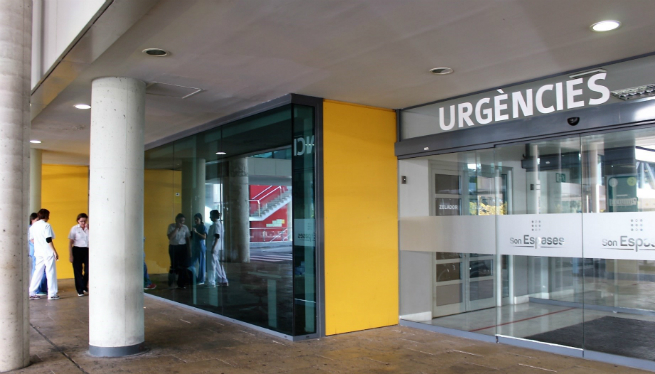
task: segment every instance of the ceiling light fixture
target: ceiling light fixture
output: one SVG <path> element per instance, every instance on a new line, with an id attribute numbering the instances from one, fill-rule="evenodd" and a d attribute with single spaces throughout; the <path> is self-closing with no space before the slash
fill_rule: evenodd
<path id="1" fill-rule="evenodd" d="M 81 110 L 87 110 L 91 108 L 91 106 L 86 104 L 75 104 L 74 107 Z"/>
<path id="2" fill-rule="evenodd" d="M 605 20 L 592 24 L 590 28 L 594 31 L 599 32 L 603 32 L 610 31 L 616 29 L 621 25 L 619 21 L 611 20 Z"/>
<path id="3" fill-rule="evenodd" d="M 142 51 L 142 52 L 150 56 L 160 57 L 164 57 L 169 55 L 170 54 L 166 51 L 162 49 L 158 48 L 147 48 Z"/>
<path id="4" fill-rule="evenodd" d="M 226 155 L 226 152 L 220 151 L 215 154 L 219 155 Z"/>
<path id="5" fill-rule="evenodd" d="M 36 144 L 40 144 L 43 142 L 39 140 L 30 140 L 30 143 Z"/>
<path id="6" fill-rule="evenodd" d="M 453 73 L 455 71 L 451 68 L 447 67 L 437 67 L 429 70 L 432 74 L 439 75 L 445 75 Z"/>

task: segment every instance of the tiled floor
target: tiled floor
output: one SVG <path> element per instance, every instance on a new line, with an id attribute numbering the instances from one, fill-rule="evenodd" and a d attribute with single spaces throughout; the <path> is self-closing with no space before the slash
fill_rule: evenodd
<path id="1" fill-rule="evenodd" d="M 509 346 L 475 341 L 403 327 L 395 326 L 294 343 L 280 339 L 152 298 L 145 298 L 146 345 L 150 348 L 146 353 L 128 358 L 104 359 L 91 357 L 87 354 L 88 338 L 88 298 L 76 297 L 71 281 L 61 281 L 60 286 L 61 301 L 36 300 L 31 302 L 32 323 L 31 342 L 32 366 L 16 372 L 26 373 L 312 373 L 537 373 L 647 373 L 639 370 Z"/>

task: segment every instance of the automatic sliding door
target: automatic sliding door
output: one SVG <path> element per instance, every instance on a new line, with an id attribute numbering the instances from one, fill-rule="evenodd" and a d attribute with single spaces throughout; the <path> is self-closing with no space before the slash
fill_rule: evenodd
<path id="1" fill-rule="evenodd" d="M 524 338 L 576 347 L 582 347 L 582 333 L 563 336 L 551 333 L 557 329 L 581 324 L 583 320 L 582 307 L 561 306 L 563 302 L 576 302 L 583 294 L 582 280 L 576 269 L 582 256 L 582 216 L 580 142 L 578 137 L 573 138 L 497 147 L 495 151 L 495 160 L 498 170 L 509 177 L 506 194 L 511 197 L 506 211 L 497 216 L 497 255 L 505 257 L 508 276 L 507 296 L 503 295 L 502 306 L 498 311 L 497 324 L 497 334 L 506 336 Z"/>
<path id="2" fill-rule="evenodd" d="M 584 188 L 584 209 L 583 220 L 584 242 L 584 259 L 579 271 L 584 280 L 586 291 L 584 301 L 585 314 L 584 333 L 586 350 L 651 360 L 655 360 L 652 347 L 652 337 L 655 332 L 655 304 L 652 299 L 655 294 L 655 237 L 653 229 L 655 225 L 655 129 L 642 129 L 582 137 Z"/>

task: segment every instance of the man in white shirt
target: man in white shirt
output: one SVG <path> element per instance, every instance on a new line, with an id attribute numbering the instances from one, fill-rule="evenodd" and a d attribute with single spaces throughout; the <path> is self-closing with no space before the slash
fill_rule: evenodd
<path id="1" fill-rule="evenodd" d="M 217 210 L 212 210 L 210 213 L 210 220 L 212 221 L 212 225 L 210 226 L 206 241 L 207 241 L 207 245 L 212 257 L 212 265 L 213 271 L 209 274 L 208 281 L 208 286 L 214 286 L 217 284 L 221 286 L 228 286 L 228 280 L 223 266 L 221 262 L 223 255 L 223 247 L 222 243 L 224 231 L 222 223 L 220 221 L 221 213 Z"/>
<path id="2" fill-rule="evenodd" d="M 167 232 L 167 236 L 169 240 L 169 254 L 171 263 L 168 284 L 171 288 L 177 274 L 177 284 L 179 288 L 185 288 L 188 283 L 192 282 L 192 276 L 188 270 L 190 263 L 191 252 L 190 247 L 190 232 L 188 228 L 185 224 L 185 216 L 180 212 L 175 219 L 175 223 L 169 224 Z"/>
<path id="3" fill-rule="evenodd" d="M 40 209 L 37 214 L 38 220 L 32 224 L 29 230 L 29 239 L 33 241 L 34 245 L 34 253 L 36 261 L 35 270 L 29 289 L 30 299 L 38 299 L 40 298 L 36 293 L 43 277 L 43 269 L 45 269 L 45 273 L 48 283 L 48 299 L 59 299 L 56 271 L 56 262 L 59 257 L 53 242 L 55 235 L 50 224 L 48 222 L 50 212 L 46 209 Z"/>

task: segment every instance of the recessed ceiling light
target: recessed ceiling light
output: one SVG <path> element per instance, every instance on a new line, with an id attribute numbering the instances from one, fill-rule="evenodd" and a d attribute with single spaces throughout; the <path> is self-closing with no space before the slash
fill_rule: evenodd
<path id="1" fill-rule="evenodd" d="M 36 144 L 40 144 L 43 142 L 39 140 L 30 140 L 30 143 Z"/>
<path id="2" fill-rule="evenodd" d="M 445 75 L 453 73 L 455 71 L 451 68 L 447 67 L 437 67 L 429 70 L 432 74 L 439 75 Z"/>
<path id="3" fill-rule="evenodd" d="M 163 57 L 168 55 L 169 53 L 166 51 L 162 49 L 158 48 L 147 48 L 142 51 L 142 52 L 150 56 Z"/>
<path id="4" fill-rule="evenodd" d="M 74 105 L 75 108 L 83 110 L 87 110 L 91 108 L 91 106 L 86 104 L 78 104 Z"/>
<path id="5" fill-rule="evenodd" d="M 605 20 L 592 24 L 594 25 L 591 25 L 592 30 L 599 32 L 611 31 L 612 30 L 616 29 L 620 26 L 620 22 L 619 21 L 611 20 Z"/>
<path id="6" fill-rule="evenodd" d="M 226 152 L 220 151 L 215 154 L 219 155 L 226 155 Z"/>

